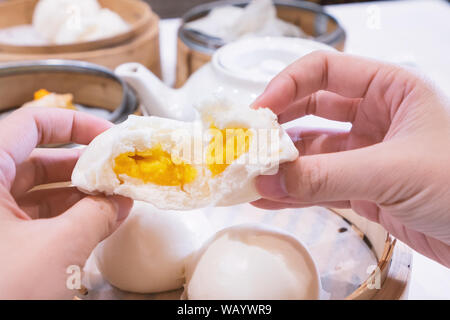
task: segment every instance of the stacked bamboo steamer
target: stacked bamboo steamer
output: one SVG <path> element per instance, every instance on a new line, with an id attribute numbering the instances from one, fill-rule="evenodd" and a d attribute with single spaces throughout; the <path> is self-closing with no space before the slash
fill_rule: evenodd
<path id="1" fill-rule="evenodd" d="M 117 13 L 131 26 L 129 31 L 114 36 L 99 40 L 63 45 L 24 46 L 5 44 L 0 44 L 0 63 L 5 62 L 29 60 L 58 59 L 79 60 L 98 64 L 112 69 L 125 62 L 134 61 L 144 65 L 157 75 L 161 75 L 159 44 L 159 18 L 144 1 L 137 0 L 99 0 L 100 5 Z M 34 9 L 39 0 L 17 0 L 0 3 L 0 28 L 5 28 L 27 24 L 31 24 Z"/>
<path id="2" fill-rule="evenodd" d="M 176 87 L 181 87 L 193 73 L 205 64 L 209 62 L 215 50 L 225 44 L 221 39 L 210 39 L 203 35 L 190 32 L 185 26 L 186 23 L 206 16 L 209 12 L 215 8 L 228 5 L 232 5 L 240 7 L 246 6 L 251 0 L 220 0 L 196 6 L 183 15 L 182 19 L 183 21 L 178 33 L 178 48 L 176 76 Z M 306 34 L 314 40 L 331 46 L 340 51 L 344 51 L 346 36 L 345 31 L 339 23 L 337 19 L 325 12 L 321 6 L 312 2 L 281 0 L 273 0 L 277 13 L 278 18 L 295 25 L 301 28 Z"/>

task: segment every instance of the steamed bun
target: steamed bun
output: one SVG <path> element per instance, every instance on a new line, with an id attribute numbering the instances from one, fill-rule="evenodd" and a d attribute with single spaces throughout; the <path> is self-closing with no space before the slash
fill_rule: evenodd
<path id="1" fill-rule="evenodd" d="M 210 206 L 228 206 L 253 201 L 260 198 L 254 185 L 254 179 L 259 175 L 275 174 L 280 163 L 296 160 L 298 152 L 289 137 L 278 123 L 276 115 L 268 109 L 253 110 L 246 106 L 236 106 L 223 99 L 218 99 L 206 102 L 197 108 L 199 112 L 199 120 L 191 123 L 156 117 L 130 116 L 127 121 L 112 128 L 95 138 L 81 156 L 73 172 L 72 183 L 83 191 L 90 192 L 102 192 L 106 194 L 117 194 L 148 202 L 162 209 L 186 210 Z"/>
<path id="2" fill-rule="evenodd" d="M 227 5 L 219 6 L 213 9 L 204 17 L 191 21 L 186 24 L 186 28 L 192 29 L 210 36 L 220 38 L 227 42 L 235 41 L 241 38 L 250 36 L 265 37 L 269 36 L 274 37 L 278 36 L 293 37 L 307 37 L 301 28 L 296 25 L 278 18 L 276 8 L 272 0 L 253 0 L 244 8 L 239 7 L 232 5 Z"/>
<path id="3" fill-rule="evenodd" d="M 135 201 L 129 217 L 122 224 L 112 235 L 98 245 L 94 252 L 95 259 L 99 270 L 107 281 L 118 288 L 127 291 L 139 293 L 152 293 L 166 291 L 181 288 L 184 282 L 184 271 L 185 259 L 200 247 L 203 243 L 212 233 L 211 226 L 203 213 L 198 211 L 186 212 L 162 211 L 147 203 Z"/>
<path id="4" fill-rule="evenodd" d="M 184 298 L 191 300 L 286 300 L 309 299 L 318 299 L 320 292 L 320 282 L 317 268 L 311 256 L 303 244 L 294 237 L 283 231 L 259 224 L 243 224 L 229 227 L 218 232 L 210 239 L 186 261 L 186 282 L 184 294 Z"/>
<path id="5" fill-rule="evenodd" d="M 40 0 L 36 6 L 34 11 L 32 24 L 35 30 L 51 44 L 67 44 L 85 41 L 92 41 L 107 37 L 113 36 L 119 33 L 127 31 L 129 28 L 128 24 L 116 13 L 108 9 L 101 7 L 97 0 Z"/>

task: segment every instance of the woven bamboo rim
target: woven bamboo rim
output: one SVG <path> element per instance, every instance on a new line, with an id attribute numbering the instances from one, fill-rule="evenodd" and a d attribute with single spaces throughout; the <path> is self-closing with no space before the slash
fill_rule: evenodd
<path id="1" fill-rule="evenodd" d="M 394 239 L 383 227 L 360 216 L 352 210 L 333 209 L 331 211 L 337 214 L 347 221 L 366 243 L 373 247 L 377 257 L 378 263 L 375 269 L 361 285 L 345 299 L 350 300 L 389 299 L 393 300 L 400 299 L 406 299 L 408 294 L 412 260 L 412 253 L 410 248 Z M 379 289 L 373 287 L 379 279 L 381 286 Z"/>
<path id="2" fill-rule="evenodd" d="M 160 54 L 159 47 L 159 26 L 158 28 L 159 18 L 155 13 L 151 12 L 151 16 L 152 22 L 145 32 L 127 42 L 113 47 L 87 51 L 64 53 L 29 54 L 7 53 L 0 52 L 0 62 L 22 61 L 29 60 L 59 59 L 76 60 L 86 61 L 104 66 L 113 69 L 122 64 L 130 61 L 134 61 L 143 64 L 159 77 L 161 76 Z"/>

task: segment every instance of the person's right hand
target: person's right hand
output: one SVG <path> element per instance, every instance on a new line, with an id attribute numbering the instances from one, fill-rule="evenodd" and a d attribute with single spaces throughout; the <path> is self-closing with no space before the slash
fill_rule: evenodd
<path id="1" fill-rule="evenodd" d="M 348 132 L 335 132 L 327 130 L 304 130 L 297 128 L 289 132 L 300 152 L 300 157 L 294 162 L 281 165 L 278 175 L 258 177 L 256 185 L 263 198 L 253 204 L 266 209 L 276 209 L 317 205 L 332 207 L 350 207 L 359 214 L 380 223 L 392 234 L 419 252 L 445 265 L 450 268 L 450 104 L 430 83 L 410 72 L 395 66 L 357 57 L 336 53 L 317 52 L 304 57 L 291 65 L 274 79 L 255 103 L 254 107 L 267 107 L 275 112 L 282 123 L 310 114 L 334 120 L 352 122 L 352 129 Z"/>

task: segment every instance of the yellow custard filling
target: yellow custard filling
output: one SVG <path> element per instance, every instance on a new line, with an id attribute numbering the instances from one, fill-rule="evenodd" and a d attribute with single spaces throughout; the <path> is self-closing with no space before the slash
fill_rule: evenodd
<path id="1" fill-rule="evenodd" d="M 38 100 L 50 94 L 51 94 L 48 90 L 44 89 L 41 89 L 37 91 L 34 94 L 34 100 Z"/>
<path id="2" fill-rule="evenodd" d="M 207 147 L 206 159 L 208 168 L 211 172 L 213 177 L 222 173 L 230 164 L 241 156 L 249 151 L 252 135 L 250 130 L 245 128 L 231 128 L 219 129 L 215 126 L 211 126 L 209 133 L 213 136 Z"/>
<path id="3" fill-rule="evenodd" d="M 170 154 L 162 149 L 161 145 L 158 145 L 150 149 L 143 151 L 128 152 L 121 154 L 115 158 L 114 172 L 118 175 L 124 174 L 130 177 L 136 178 L 141 180 L 145 183 L 153 183 L 162 186 L 182 186 L 191 182 L 196 178 L 197 170 L 192 166 L 180 161 L 174 162 Z"/>
<path id="4" fill-rule="evenodd" d="M 170 153 L 163 150 L 159 144 L 152 148 L 142 151 L 138 151 L 122 153 L 114 159 L 114 166 L 113 170 L 117 176 L 124 175 L 141 180 L 145 183 L 151 183 L 162 186 L 181 186 L 193 182 L 197 176 L 197 171 L 193 166 L 178 159 L 175 162 Z M 214 126 L 210 126 L 209 132 L 212 136 L 206 151 L 206 165 L 214 177 L 220 174 L 233 162 L 241 156 L 249 151 L 252 134 L 250 130 L 245 128 L 231 128 L 219 129 Z"/>
<path id="5" fill-rule="evenodd" d="M 55 100 L 53 107 L 68 109 L 77 110 L 75 106 L 74 106 L 72 102 L 73 96 L 70 94 L 56 94 L 55 97 L 54 102 Z M 36 101 L 41 99 L 52 94 L 52 93 L 45 89 L 41 89 L 35 92 L 34 93 L 34 100 Z"/>

